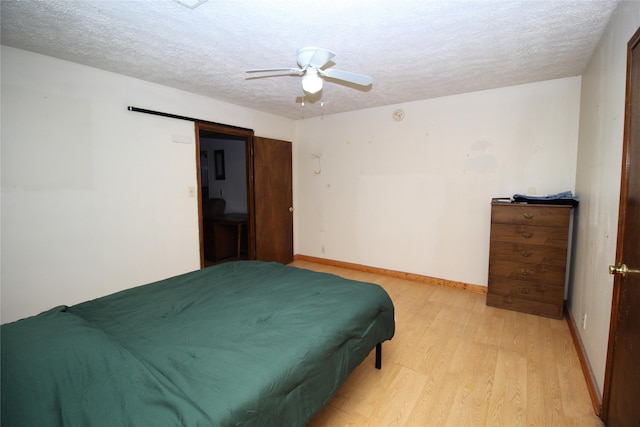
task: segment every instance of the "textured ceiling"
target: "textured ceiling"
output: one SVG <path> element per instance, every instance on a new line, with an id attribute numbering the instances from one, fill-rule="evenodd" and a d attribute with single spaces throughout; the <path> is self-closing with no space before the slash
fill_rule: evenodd
<path id="1" fill-rule="evenodd" d="M 617 4 L 616 0 L 528 0 L 468 0 L 464 1 L 355 0 L 211 0 L 192 10 L 172 0 L 84 1 L 63 0 L 29 1 L 1 0 L 1 44 L 55 57 L 184 90 L 239 105 L 297 119 L 532 82 L 578 75 L 583 73 Z M 326 83 L 320 95 L 300 101 L 300 76 L 287 76 L 247 79 L 246 69 L 296 67 L 296 51 L 303 46 L 318 46 L 335 51 L 332 68 L 373 76 L 373 84 L 365 90 L 332 82 Z"/>

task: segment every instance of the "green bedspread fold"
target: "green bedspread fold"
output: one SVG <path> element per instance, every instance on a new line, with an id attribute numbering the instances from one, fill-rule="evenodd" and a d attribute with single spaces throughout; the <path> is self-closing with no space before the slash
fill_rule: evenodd
<path id="1" fill-rule="evenodd" d="M 334 394 L 349 374 L 378 343 L 391 339 L 394 333 L 393 305 L 387 293 L 378 285 L 347 280 L 331 275 L 271 263 L 245 261 L 223 264 L 128 290 L 70 307 L 57 307 L 35 316 L 2 326 L 1 419 L 3 426 L 299 426 L 306 424 Z"/>

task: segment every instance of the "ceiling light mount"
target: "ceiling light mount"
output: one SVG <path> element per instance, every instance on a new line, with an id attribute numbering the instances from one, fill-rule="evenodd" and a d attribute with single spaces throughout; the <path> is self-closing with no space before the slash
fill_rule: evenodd
<path id="1" fill-rule="evenodd" d="M 206 2 L 209 0 L 173 0 L 180 4 L 190 9 L 194 9 Z"/>

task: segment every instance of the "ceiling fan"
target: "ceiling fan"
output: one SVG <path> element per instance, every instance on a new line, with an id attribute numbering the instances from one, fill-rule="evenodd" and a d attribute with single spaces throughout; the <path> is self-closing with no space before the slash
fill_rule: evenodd
<path id="1" fill-rule="evenodd" d="M 298 50 L 297 55 L 297 63 L 300 68 L 282 68 L 260 69 L 248 70 L 247 73 L 276 72 L 287 72 L 285 75 L 293 74 L 302 76 L 302 87 L 305 92 L 311 94 L 317 93 L 322 89 L 323 83 L 322 77 L 326 77 L 347 82 L 361 86 L 369 86 L 372 82 L 372 78 L 365 75 L 329 68 L 323 69 L 335 55 L 335 53 L 326 49 L 315 47 L 303 47 Z"/>

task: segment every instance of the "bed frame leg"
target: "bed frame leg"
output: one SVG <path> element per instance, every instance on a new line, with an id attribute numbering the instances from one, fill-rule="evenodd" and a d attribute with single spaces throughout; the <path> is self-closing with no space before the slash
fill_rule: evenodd
<path id="1" fill-rule="evenodd" d="M 381 369 L 382 359 L 382 343 L 378 343 L 376 346 L 375 366 L 376 369 Z"/>

